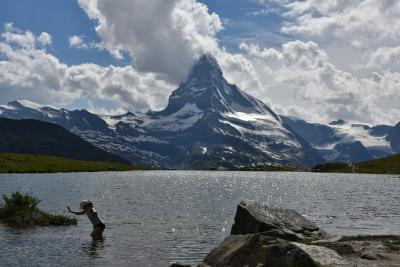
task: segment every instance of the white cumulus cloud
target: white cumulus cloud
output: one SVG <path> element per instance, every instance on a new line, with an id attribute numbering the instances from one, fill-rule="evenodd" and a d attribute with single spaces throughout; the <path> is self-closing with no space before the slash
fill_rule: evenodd
<path id="1" fill-rule="evenodd" d="M 149 73 L 140 73 L 131 66 L 123 67 L 116 67 L 112 66 L 104 67 L 94 64 L 66 65 L 57 58 L 46 51 L 37 47 L 38 43 L 43 44 L 40 40 L 40 36 L 36 37 L 29 31 L 23 32 L 17 29 L 7 28 L 12 31 L 6 31 L 1 34 L 0 47 L 0 99 L 2 104 L 16 99 L 29 99 L 41 103 L 65 106 L 76 100 L 84 98 L 105 100 L 114 102 L 118 108 L 126 110 L 146 110 L 150 108 L 159 108 L 165 105 L 166 98 L 172 90 L 171 85 L 157 78 L 157 74 Z"/>
<path id="2" fill-rule="evenodd" d="M 51 45 L 52 43 L 52 36 L 46 32 L 42 32 L 37 38 L 37 40 L 42 46 Z"/>
<path id="3" fill-rule="evenodd" d="M 326 52 L 313 42 L 303 42 L 298 40 L 283 44 L 280 49 L 268 48 L 263 49 L 253 44 L 244 44 L 240 46 L 254 66 L 266 95 L 274 100 L 273 102 L 279 112 L 289 115 L 296 115 L 312 121 L 319 121 L 326 122 L 339 118 L 351 121 L 360 121 L 370 123 L 392 123 L 400 120 L 400 111 L 397 106 L 388 104 L 399 100 L 399 89 L 398 85 L 399 73 L 385 72 L 380 74 L 376 73 L 367 78 L 358 78 L 348 72 L 341 70 L 331 63 Z"/>
<path id="4" fill-rule="evenodd" d="M 400 15 L 400 2 L 396 0 L 357 0 L 349 1 L 327 0 L 307 0 L 303 1 L 295 1 L 285 4 L 287 11 L 286 15 L 293 19 L 287 21 L 282 28 L 282 32 L 299 35 L 307 35 L 313 37 L 330 38 L 334 37 L 343 41 L 368 47 L 383 42 L 396 42 L 400 40 L 399 29 L 400 31 L 400 22 L 398 19 Z"/>
<path id="5" fill-rule="evenodd" d="M 218 43 L 215 37 L 216 33 L 222 29 L 222 25 L 218 15 L 208 12 L 207 6 L 194 0 L 154 0 L 150 2 L 146 0 L 126 1 L 100 0 L 78 0 L 79 4 L 86 12 L 91 19 L 97 22 L 96 31 L 102 40 L 102 47 L 118 58 L 123 58 L 123 52 L 127 52 L 133 60 L 136 70 L 147 72 L 154 72 L 162 74 L 170 81 L 179 82 L 183 80 L 195 59 L 202 53 L 215 51 L 218 47 Z"/>
<path id="6" fill-rule="evenodd" d="M 74 35 L 73 36 L 69 36 L 68 40 L 69 42 L 70 47 L 83 48 L 88 48 L 88 45 L 85 43 L 84 42 L 80 36 Z"/>
<path id="7" fill-rule="evenodd" d="M 399 63 L 400 61 L 400 46 L 396 46 L 394 47 L 381 47 L 374 51 L 366 54 L 364 58 L 367 67 L 384 68 L 388 68 L 399 69 L 400 67 Z"/>

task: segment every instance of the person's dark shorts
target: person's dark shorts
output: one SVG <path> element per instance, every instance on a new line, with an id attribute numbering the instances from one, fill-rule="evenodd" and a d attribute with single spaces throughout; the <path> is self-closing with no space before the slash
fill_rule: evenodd
<path id="1" fill-rule="evenodd" d="M 103 223 L 101 223 L 94 226 L 94 228 L 100 227 L 101 228 L 102 228 L 103 231 L 105 228 L 105 224 Z"/>

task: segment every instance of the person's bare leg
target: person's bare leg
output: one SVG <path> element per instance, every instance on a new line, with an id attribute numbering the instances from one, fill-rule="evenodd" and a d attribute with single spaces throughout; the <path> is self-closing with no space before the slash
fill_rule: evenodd
<path id="1" fill-rule="evenodd" d="M 95 227 L 92 232 L 91 235 L 92 238 L 97 239 L 101 239 L 103 238 L 102 234 L 103 232 L 103 228 L 101 227 Z"/>

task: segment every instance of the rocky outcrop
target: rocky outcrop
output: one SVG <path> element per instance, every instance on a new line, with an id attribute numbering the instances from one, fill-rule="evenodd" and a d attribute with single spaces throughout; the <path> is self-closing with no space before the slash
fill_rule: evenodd
<path id="1" fill-rule="evenodd" d="M 198 267 L 206 267 L 213 266 L 217 267 L 222 266 L 238 267 L 245 266 L 292 267 L 299 266 L 346 266 L 347 262 L 333 250 L 325 247 L 311 245 L 307 245 L 269 236 L 265 233 L 257 233 L 259 234 L 237 235 L 232 235 L 228 237 L 204 259 L 203 263 Z"/>
<path id="2" fill-rule="evenodd" d="M 230 235 L 218 246 L 210 252 L 198 267 L 240 267 L 244 266 L 253 267 L 314 267 L 377 266 L 400 266 L 400 236 L 358 236 L 350 237 L 336 236 L 332 237 L 316 225 L 293 210 L 287 209 L 276 209 L 267 205 L 244 199 L 238 206 L 234 224 Z"/>
<path id="3" fill-rule="evenodd" d="M 251 234 L 263 232 L 269 232 L 269 236 L 281 237 L 281 238 L 294 241 L 299 240 L 317 240 L 330 237 L 326 232 L 321 229 L 314 223 L 310 221 L 295 211 L 290 209 L 281 209 L 273 208 L 267 205 L 248 200 L 244 200 L 238 205 L 234 223 L 232 227 L 231 234 L 236 235 Z"/>
<path id="4" fill-rule="evenodd" d="M 367 267 L 371 266 L 400 266 L 400 236 L 394 236 L 390 235 L 384 236 L 374 236 L 369 235 L 365 236 L 342 236 L 335 239 L 316 241 L 313 244 L 330 248 L 334 250 L 353 266 L 363 266 Z"/>

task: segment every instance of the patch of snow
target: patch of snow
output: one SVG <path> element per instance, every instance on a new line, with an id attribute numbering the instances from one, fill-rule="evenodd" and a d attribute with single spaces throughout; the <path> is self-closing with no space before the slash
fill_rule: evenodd
<path id="1" fill-rule="evenodd" d="M 220 120 L 221 123 L 227 124 L 239 131 L 242 137 L 248 140 L 251 140 L 251 135 L 256 136 L 263 136 L 269 139 L 274 140 L 278 140 L 285 143 L 286 145 L 294 147 L 301 148 L 301 144 L 297 142 L 289 136 L 289 132 L 285 128 L 281 127 L 276 127 L 276 125 L 272 126 L 261 122 L 256 121 L 252 126 L 253 129 L 246 128 L 236 124 L 234 122 L 226 120 Z M 255 146 L 262 146 L 258 142 Z"/>
<path id="2" fill-rule="evenodd" d="M 276 160 L 280 160 L 282 159 L 281 155 L 279 155 L 268 150 L 267 150 L 263 151 L 263 152 L 268 155 L 272 158 Z"/>
<path id="3" fill-rule="evenodd" d="M 338 136 L 344 138 L 339 143 L 359 141 L 367 148 L 390 148 L 390 142 L 385 139 L 385 136 L 374 136 L 370 134 L 369 129 L 364 129 L 363 127 L 353 126 L 347 123 L 342 125 L 331 125 L 331 127 L 335 129 Z"/>
<path id="4" fill-rule="evenodd" d="M 232 154 L 236 152 L 238 152 L 231 146 L 224 146 L 225 150 L 224 152 L 227 153 Z"/>
<path id="5" fill-rule="evenodd" d="M 236 151 L 232 146 L 225 146 L 225 148 L 233 152 L 237 152 Z"/>
<path id="6" fill-rule="evenodd" d="M 105 121 L 109 127 L 114 128 L 115 128 L 115 126 L 120 120 L 115 119 L 113 116 L 107 115 L 100 115 L 99 117 Z"/>
<path id="7" fill-rule="evenodd" d="M 162 144 L 168 144 L 169 142 L 150 136 L 146 136 L 142 135 L 141 136 L 129 137 L 123 137 L 126 141 L 133 142 L 148 142 Z"/>
<path id="8" fill-rule="evenodd" d="M 338 150 L 332 149 L 327 151 L 329 151 L 329 152 L 325 154 L 323 154 L 323 158 L 328 161 L 333 161 L 340 156 L 340 152 L 336 151 Z"/>
<path id="9" fill-rule="evenodd" d="M 200 147 L 202 151 L 201 152 L 203 155 L 207 153 L 208 148 L 206 147 L 200 146 Z"/>
<path id="10" fill-rule="evenodd" d="M 196 104 L 192 103 L 187 103 L 186 105 L 176 112 L 168 116 L 160 117 L 156 119 L 149 119 L 145 120 L 141 126 L 150 130 L 157 130 L 176 131 L 180 131 L 188 128 L 193 126 L 198 120 L 202 118 L 203 114 L 201 110 L 197 106 Z"/>
<path id="11" fill-rule="evenodd" d="M 280 124 L 280 123 L 273 115 L 268 113 L 268 114 L 249 113 L 243 112 L 237 112 L 233 113 L 225 113 L 224 115 L 230 118 L 233 118 L 244 121 L 253 122 L 261 120 L 262 121 L 269 121 L 274 122 Z"/>
<path id="12" fill-rule="evenodd" d="M 9 110 L 16 110 L 15 107 L 14 107 L 10 105 L 0 105 L 0 109 Z"/>
<path id="13" fill-rule="evenodd" d="M 38 110 L 39 110 L 44 107 L 44 106 L 33 102 L 28 100 L 17 100 L 14 102 L 16 102 L 27 108 Z"/>

